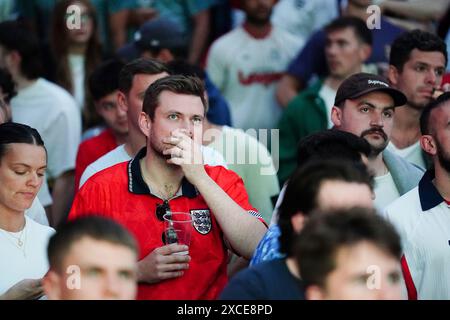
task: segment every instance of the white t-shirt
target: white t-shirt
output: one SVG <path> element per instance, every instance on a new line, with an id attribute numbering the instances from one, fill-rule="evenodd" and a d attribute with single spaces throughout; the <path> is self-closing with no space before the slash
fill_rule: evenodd
<path id="1" fill-rule="evenodd" d="M 273 211 L 272 197 L 278 195 L 280 189 L 274 164 L 271 156 L 265 145 L 260 142 L 254 137 L 239 129 L 223 126 L 221 132 L 220 139 L 216 139 L 208 146 L 219 152 L 225 159 L 229 168 L 240 176 L 243 180 L 249 197 L 249 201 L 261 214 L 264 220 L 268 223 L 271 219 Z"/>
<path id="2" fill-rule="evenodd" d="M 289 63 L 296 55 L 300 46 L 299 41 L 286 31 L 274 26 L 269 35 L 262 39 L 255 39 L 242 26 L 235 29 L 216 40 L 212 45 L 209 54 L 207 64 L 207 71 L 212 81 L 221 92 L 225 99 L 229 102 L 232 121 L 235 127 L 246 130 L 250 128 L 259 129 L 275 128 L 282 111 L 275 98 L 275 90 L 280 78 L 285 71 Z"/>
<path id="3" fill-rule="evenodd" d="M 387 207 L 383 215 L 387 220 L 393 224 L 401 237 L 403 253 L 402 270 L 408 269 L 410 277 L 405 277 L 415 290 L 419 300 L 450 300 L 450 256 L 449 252 L 450 218 L 450 207 L 440 195 L 428 177 L 424 176 L 417 187 L 408 192 Z"/>
<path id="4" fill-rule="evenodd" d="M 334 107 L 334 102 L 336 94 L 336 90 L 332 89 L 332 88 L 325 84 L 323 84 L 319 92 L 319 95 L 323 100 L 325 104 L 326 108 L 328 123 L 328 129 L 332 128 L 334 125 L 331 120 L 331 112 L 333 105 Z"/>
<path id="5" fill-rule="evenodd" d="M 28 87 L 19 91 L 17 95 L 11 101 L 12 117 L 13 121 L 25 124 L 37 130 L 40 134 L 44 142 L 48 155 L 48 165 L 46 175 L 49 179 L 54 179 L 66 171 L 73 170 L 75 167 L 76 156 L 81 137 L 81 115 L 74 99 L 66 90 L 40 77 L 35 83 Z M 41 202 L 44 206 L 51 204 L 51 198 L 48 192 L 48 187 L 45 182 L 38 195 Z"/>
<path id="6" fill-rule="evenodd" d="M 9 235 L 7 231 L 0 229 L 0 251 L 1 255 L 0 264 L 0 295 L 5 293 L 11 287 L 22 280 L 27 279 L 39 279 L 43 277 L 48 270 L 47 247 L 49 239 L 55 231 L 51 228 L 40 224 L 25 216 L 26 221 L 26 225 L 22 235 L 23 245 L 23 249 L 18 246 L 15 237 L 18 238 L 21 234 L 21 232 Z"/>
<path id="7" fill-rule="evenodd" d="M 92 176 L 98 172 L 117 164 L 123 162 L 128 161 L 133 158 L 127 153 L 123 144 L 117 147 L 113 150 L 109 152 L 92 163 L 86 168 L 81 177 L 80 180 L 79 188 Z M 202 146 L 203 155 L 204 163 L 213 166 L 222 166 L 227 168 L 226 162 L 222 156 L 218 152 L 211 148 Z"/>
<path id="8" fill-rule="evenodd" d="M 373 203 L 380 213 L 390 204 L 401 196 L 396 186 L 395 185 L 394 181 L 390 172 L 382 176 L 378 176 L 374 178 L 374 192 L 376 197 Z"/>
<path id="9" fill-rule="evenodd" d="M 270 226 L 278 224 L 279 216 L 279 209 L 282 203 L 286 192 L 287 186 L 287 181 L 283 186 L 277 199 L 275 206 L 270 223 L 269 228 Z"/>
<path id="10" fill-rule="evenodd" d="M 25 214 L 36 222 L 40 224 L 45 226 L 49 226 L 49 224 L 47 216 L 44 208 L 37 197 L 36 197 L 33 202 L 31 207 L 29 209 L 25 210 Z"/>
<path id="11" fill-rule="evenodd" d="M 399 149 L 391 142 L 389 142 L 387 149 L 408 161 L 424 169 L 426 168 L 426 165 L 422 155 L 422 151 L 419 140 L 417 142 L 412 145 L 408 147 L 403 149 Z"/>
<path id="12" fill-rule="evenodd" d="M 308 0 L 304 1 L 294 0 L 281 0 L 276 3 L 273 9 L 271 20 L 273 24 L 287 31 L 299 39 L 303 45 L 314 31 L 323 27 L 328 23 L 338 17 L 338 8 L 336 0 Z"/>
<path id="13" fill-rule="evenodd" d="M 85 88 L 84 84 L 85 82 L 85 59 L 83 55 L 79 55 L 69 54 L 68 59 L 72 79 L 73 89 L 73 96 L 75 99 L 80 110 L 80 111 L 84 108 Z"/>

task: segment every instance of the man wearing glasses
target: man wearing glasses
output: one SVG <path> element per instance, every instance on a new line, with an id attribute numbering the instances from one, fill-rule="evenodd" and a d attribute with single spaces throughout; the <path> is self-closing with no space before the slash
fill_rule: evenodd
<path id="1" fill-rule="evenodd" d="M 265 232 L 266 228 L 258 212 L 249 203 L 242 179 L 234 173 L 220 166 L 203 166 L 201 148 L 202 124 L 206 111 L 206 105 L 203 85 L 199 79 L 181 76 L 168 76 L 154 82 L 147 90 L 144 97 L 143 110 L 139 117 L 140 130 L 147 137 L 146 148 L 142 149 L 133 160 L 106 169 L 90 178 L 79 192 L 69 215 L 69 219 L 97 212 L 114 219 L 127 227 L 136 237 L 140 246 L 138 269 L 139 288 L 138 299 L 216 299 L 227 282 L 226 272 L 228 253 L 227 248 L 248 259 Z M 193 228 L 190 247 L 174 244 L 166 245 L 162 215 L 170 210 L 174 212 L 187 212 L 192 215 Z M 175 254 L 189 249 L 189 255 Z"/>

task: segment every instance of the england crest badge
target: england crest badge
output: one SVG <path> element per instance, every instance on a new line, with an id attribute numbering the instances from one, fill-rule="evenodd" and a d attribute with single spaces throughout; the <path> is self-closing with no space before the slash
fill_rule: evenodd
<path id="1" fill-rule="evenodd" d="M 194 227 L 200 234 L 204 235 L 208 234 L 211 230 L 212 226 L 210 212 L 210 210 L 206 209 L 202 209 L 198 210 L 190 210 L 193 222 Z"/>

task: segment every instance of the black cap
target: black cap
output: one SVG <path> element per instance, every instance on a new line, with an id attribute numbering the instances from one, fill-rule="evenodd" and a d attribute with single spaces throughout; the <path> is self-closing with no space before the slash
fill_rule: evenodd
<path id="1" fill-rule="evenodd" d="M 348 99 L 354 99 L 366 94 L 377 91 L 381 91 L 386 93 L 392 97 L 394 101 L 394 106 L 402 106 L 406 104 L 407 100 L 406 96 L 401 92 L 391 87 L 390 86 L 387 79 L 381 76 L 367 73 L 357 73 L 347 78 L 340 86 L 337 91 L 334 105 L 336 106 Z"/>
<path id="2" fill-rule="evenodd" d="M 160 17 L 145 22 L 135 34 L 133 42 L 124 46 L 118 50 L 117 54 L 121 57 L 128 61 L 138 58 L 143 50 L 164 48 L 171 49 L 176 49 L 186 47 L 188 43 L 187 39 L 180 25 L 177 23 L 165 17 Z"/>

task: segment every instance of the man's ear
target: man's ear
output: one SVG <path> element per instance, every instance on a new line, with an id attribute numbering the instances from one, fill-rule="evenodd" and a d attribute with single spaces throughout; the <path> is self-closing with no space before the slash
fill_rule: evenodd
<path id="1" fill-rule="evenodd" d="M 334 125 L 334 126 L 338 127 L 342 125 L 342 109 L 338 107 L 334 106 L 333 105 L 331 112 L 331 120 Z"/>
<path id="2" fill-rule="evenodd" d="M 370 56 L 372 52 L 372 48 L 371 46 L 367 44 L 363 44 L 360 49 L 360 59 L 363 64 Z"/>
<path id="3" fill-rule="evenodd" d="M 117 99 L 118 107 L 122 109 L 124 112 L 128 112 L 128 104 L 126 95 L 122 91 L 118 91 L 117 95 Z"/>
<path id="4" fill-rule="evenodd" d="M 299 233 L 303 228 L 306 222 L 306 217 L 302 212 L 298 212 L 291 217 L 291 222 L 293 229 L 296 233 Z"/>
<path id="5" fill-rule="evenodd" d="M 162 48 L 164 49 L 161 49 L 156 58 L 158 60 L 164 62 L 162 63 L 167 63 L 173 60 L 174 60 L 174 56 L 170 50 L 166 48 Z"/>
<path id="6" fill-rule="evenodd" d="M 306 300 L 325 300 L 325 295 L 323 291 L 319 286 L 315 285 L 310 285 L 312 286 L 308 286 L 305 291 L 305 296 Z"/>
<path id="7" fill-rule="evenodd" d="M 398 82 L 399 74 L 398 70 L 395 66 L 391 65 L 389 65 L 387 75 L 388 75 L 388 79 L 390 83 L 394 86 L 397 86 Z"/>
<path id="8" fill-rule="evenodd" d="M 10 61 L 15 64 L 15 65 L 20 66 L 21 61 L 22 59 L 20 53 L 16 50 L 11 50 L 8 55 Z"/>
<path id="9" fill-rule="evenodd" d="M 8 70 L 10 70 L 10 73 L 20 73 L 20 67 L 22 59 L 20 53 L 16 50 L 10 50 L 12 51 L 8 51 L 5 57 L 5 63 Z"/>
<path id="10" fill-rule="evenodd" d="M 65 280 L 63 280 L 55 271 L 50 270 L 42 280 L 42 284 L 45 294 L 49 300 L 60 300 L 61 298 L 61 289 L 60 282 Z"/>
<path id="11" fill-rule="evenodd" d="M 102 109 L 100 103 L 94 102 L 94 105 L 96 113 L 101 116 L 102 114 Z"/>
<path id="12" fill-rule="evenodd" d="M 435 139 L 430 135 L 422 135 L 420 138 L 420 144 L 422 149 L 428 154 L 432 156 L 436 155 L 437 153 L 437 148 Z"/>
<path id="13" fill-rule="evenodd" d="M 138 119 L 141 132 L 148 138 L 150 137 L 150 132 L 151 122 L 150 118 L 145 112 L 141 112 Z"/>

